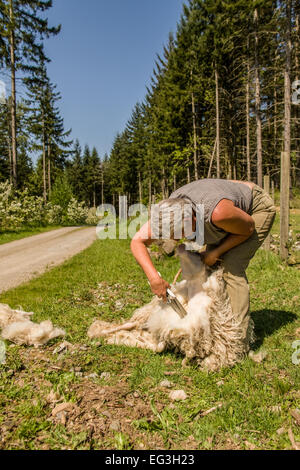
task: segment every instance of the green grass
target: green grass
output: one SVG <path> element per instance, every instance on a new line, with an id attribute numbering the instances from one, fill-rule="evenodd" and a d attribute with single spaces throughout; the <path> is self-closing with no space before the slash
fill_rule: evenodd
<path id="1" fill-rule="evenodd" d="M 19 230 L 0 231 L 0 245 L 3 244 L 13 241 L 28 237 L 42 233 L 54 230 L 55 230 L 62 227 L 60 226 L 48 226 L 44 227 L 34 227 L 36 228 L 25 227 Z"/>
<path id="2" fill-rule="evenodd" d="M 128 241 L 107 241 L 96 241 L 91 247 L 67 262 L 36 279 L 2 295 L 0 301 L 15 307 L 20 305 L 26 310 L 35 312 L 34 321 L 49 319 L 67 331 L 66 340 L 77 346 L 75 351 L 52 354 L 59 340 L 54 341 L 40 350 L 12 345 L 7 347 L 7 362 L 0 370 L 0 427 L 4 429 L 0 443 L 1 449 L 249 449 L 291 449 L 288 430 L 292 430 L 296 441 L 300 441 L 300 433 L 289 411 L 300 407 L 299 378 L 300 366 L 292 364 L 292 342 L 300 338 L 299 286 L 300 272 L 297 268 L 285 265 L 273 254 L 260 250 L 249 266 L 248 274 L 251 290 L 251 309 L 256 328 L 257 341 L 254 347 L 256 351 L 263 349 L 268 355 L 264 362 L 256 363 L 248 359 L 230 369 L 226 368 L 216 373 L 204 373 L 192 365 L 182 367 L 182 357 L 172 353 L 155 354 L 149 351 L 121 346 L 108 346 L 102 341 L 88 340 L 87 330 L 95 317 L 110 321 L 130 317 L 135 309 L 151 299 L 151 293 L 146 280 L 131 254 Z M 52 407 L 47 398 L 51 390 L 57 393 L 61 402 L 67 401 L 77 406 L 76 411 L 62 424 L 51 416 Z M 155 263 L 163 277 L 171 281 L 178 269 L 178 259 L 166 258 Z M 160 382 L 167 379 L 173 383 L 172 389 L 184 389 L 188 396 L 187 400 L 172 404 L 168 398 L 169 390 L 161 387 Z M 202 418 L 201 413 L 219 404 L 223 405 Z M 109 376 L 101 377 L 102 372 L 109 372 Z M 116 420 L 119 426 L 111 426 Z M 282 427 L 282 433 L 276 433 Z"/>
<path id="3" fill-rule="evenodd" d="M 290 209 L 290 218 L 289 222 L 290 228 L 291 239 L 289 242 L 289 263 L 293 265 L 300 265 L 300 251 L 294 249 L 295 243 L 300 240 L 300 209 Z M 271 231 L 271 235 L 275 235 L 277 243 L 278 252 L 279 252 L 280 236 L 279 237 L 280 231 L 280 213 L 278 212 L 276 217 Z"/>
<path id="4" fill-rule="evenodd" d="M 291 194 L 290 203 L 290 208 L 293 209 L 300 209 L 300 188 L 295 188 L 295 186 L 292 190 Z M 275 205 L 278 206 L 280 205 L 280 192 L 277 188 L 275 191 L 274 198 Z"/>
<path id="5" fill-rule="evenodd" d="M 293 210 L 293 208 L 290 212 L 290 228 L 293 232 L 294 236 L 295 235 L 300 232 L 300 210 Z M 272 228 L 271 233 L 279 234 L 280 232 L 280 213 L 278 212 Z"/>

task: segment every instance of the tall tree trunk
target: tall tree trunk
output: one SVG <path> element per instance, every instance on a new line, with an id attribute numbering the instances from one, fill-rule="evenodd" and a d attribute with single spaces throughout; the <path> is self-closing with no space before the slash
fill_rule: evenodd
<path id="1" fill-rule="evenodd" d="M 219 100 L 219 77 L 217 67 L 215 63 L 215 76 L 216 96 L 216 153 L 217 173 L 217 178 L 220 178 L 220 131 Z"/>
<path id="2" fill-rule="evenodd" d="M 197 139 L 197 123 L 196 119 L 195 100 L 194 94 L 192 91 L 192 105 L 193 125 L 193 135 L 194 155 L 194 166 L 195 180 L 198 180 L 198 158 Z"/>
<path id="3" fill-rule="evenodd" d="M 254 13 L 255 33 L 255 106 L 256 124 L 257 146 L 257 183 L 261 188 L 263 184 L 262 157 L 262 127 L 261 112 L 260 81 L 259 69 L 258 52 L 259 47 L 258 32 L 258 12 L 256 8 Z"/>
<path id="4" fill-rule="evenodd" d="M 10 139 L 8 134 L 7 137 L 7 144 L 9 159 L 10 177 L 9 182 L 10 180 L 10 184 L 13 184 L 13 172 L 12 157 L 11 144 Z"/>
<path id="5" fill-rule="evenodd" d="M 9 178 L 10 184 L 13 184 L 13 165 L 12 158 L 11 139 L 11 124 L 9 116 L 9 114 L 7 114 L 7 122 L 8 128 L 7 141 L 7 145 L 9 160 L 9 170 L 10 180 Z"/>
<path id="6" fill-rule="evenodd" d="M 141 205 L 142 201 L 142 187 L 141 176 L 141 172 L 138 172 L 138 176 L 139 192 L 139 202 Z"/>
<path id="7" fill-rule="evenodd" d="M 43 129 L 43 152 L 42 159 L 43 183 L 43 195 L 44 203 L 48 202 L 47 201 L 47 196 L 46 177 L 46 144 L 45 127 L 44 116 L 43 119 L 42 123 Z"/>
<path id="8" fill-rule="evenodd" d="M 101 168 L 101 203 L 103 206 L 104 202 L 104 168 L 102 163 Z"/>
<path id="9" fill-rule="evenodd" d="M 300 73 L 299 66 L 299 58 L 300 50 L 299 44 L 300 40 L 299 36 L 300 32 L 300 17 L 299 19 L 300 14 L 300 7 L 298 7 L 299 9 L 296 13 L 295 22 L 295 69 L 295 78 L 298 82 L 299 78 L 299 71 Z"/>
<path id="10" fill-rule="evenodd" d="M 300 52 L 300 10 L 300 6 L 298 5 L 295 12 L 296 15 L 295 20 L 295 77 L 295 81 L 299 82 L 300 76 L 299 58 Z M 299 168 L 300 166 L 300 104 L 294 106 L 295 120 L 295 138 L 296 160 L 296 167 Z M 295 185 L 300 184 L 300 172 L 298 169 L 296 173 L 296 178 Z"/>
<path id="11" fill-rule="evenodd" d="M 48 195 L 50 199 L 51 193 L 51 145 L 50 140 L 49 138 L 48 147 Z"/>
<path id="12" fill-rule="evenodd" d="M 13 0 L 10 0 L 10 20 L 11 24 L 10 39 L 10 59 L 11 81 L 11 122 L 12 160 L 12 166 L 13 184 L 16 188 L 17 184 L 17 135 L 16 112 L 16 75 L 15 52 L 15 45 L 14 24 L 14 15 Z"/>
<path id="13" fill-rule="evenodd" d="M 163 167 L 162 172 L 162 178 L 161 185 L 163 198 L 166 199 L 168 196 L 168 187 L 166 175 L 165 167 Z"/>
<path id="14" fill-rule="evenodd" d="M 189 184 L 191 182 L 190 169 L 191 168 L 187 167 L 187 183 Z"/>
<path id="15" fill-rule="evenodd" d="M 151 213 L 152 195 L 152 175 L 150 170 L 149 174 L 148 187 L 148 217 L 150 220 Z"/>
<path id="16" fill-rule="evenodd" d="M 237 175 L 236 164 L 234 161 L 233 166 L 233 179 L 236 180 L 237 180 Z"/>
<path id="17" fill-rule="evenodd" d="M 277 153 L 277 111 L 278 107 L 277 98 L 277 86 L 276 67 L 276 57 L 275 59 L 275 64 L 274 83 L 274 131 L 273 129 L 274 135 L 274 145 L 273 143 L 274 151 L 275 156 Z"/>
<path id="18" fill-rule="evenodd" d="M 149 206 L 151 205 L 152 197 L 152 177 L 151 170 L 149 174 L 148 189 L 148 202 Z"/>
<path id="19" fill-rule="evenodd" d="M 281 165 L 281 177 L 280 200 L 280 254 L 282 259 L 285 260 L 288 258 L 288 246 L 287 248 L 289 233 L 289 208 L 290 186 L 290 164 L 291 142 L 291 52 L 292 48 L 291 39 L 291 0 L 287 0 L 286 7 L 286 61 L 284 75 L 284 133 L 283 137 L 284 143 L 284 152 L 282 152 Z"/>
<path id="20" fill-rule="evenodd" d="M 216 140 L 215 138 L 215 142 L 213 152 L 210 159 L 210 163 L 207 177 L 208 179 L 211 178 L 212 166 L 215 153 L 216 149 L 217 138 Z"/>
<path id="21" fill-rule="evenodd" d="M 250 105 L 249 107 L 250 99 L 250 63 L 248 58 L 247 63 L 247 71 L 246 92 L 246 150 L 247 172 L 247 180 L 251 182 L 251 171 L 250 150 Z M 249 54 L 249 39 L 248 37 L 247 46 L 247 50 Z"/>
<path id="22" fill-rule="evenodd" d="M 229 101 L 229 125 L 228 123 L 229 131 L 229 135 L 231 136 L 231 140 L 232 144 L 229 148 L 229 152 L 228 151 L 228 143 L 226 146 L 226 160 L 227 162 L 228 153 L 229 155 L 229 159 L 228 157 L 230 172 L 230 174 L 233 170 L 233 179 L 237 179 L 234 176 L 234 167 L 236 158 L 235 155 L 235 143 L 233 138 L 232 119 L 233 112 L 232 111 L 232 103 L 233 102 Z"/>
<path id="23" fill-rule="evenodd" d="M 227 179 L 231 180 L 232 178 L 232 163 L 230 157 L 227 156 L 227 148 L 226 151 L 226 161 L 228 161 L 228 172 Z"/>

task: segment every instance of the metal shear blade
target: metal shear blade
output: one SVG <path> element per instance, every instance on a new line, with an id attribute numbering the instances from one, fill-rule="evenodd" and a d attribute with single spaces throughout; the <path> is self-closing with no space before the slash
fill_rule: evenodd
<path id="1" fill-rule="evenodd" d="M 173 292 L 169 289 L 167 289 L 167 298 L 168 302 L 176 313 L 181 317 L 179 318 L 183 318 L 188 315 L 186 311 Z"/>

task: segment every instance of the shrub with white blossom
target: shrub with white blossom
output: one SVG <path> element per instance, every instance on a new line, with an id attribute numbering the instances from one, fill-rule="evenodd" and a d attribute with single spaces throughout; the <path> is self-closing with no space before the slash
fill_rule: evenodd
<path id="1" fill-rule="evenodd" d="M 55 205 L 49 202 L 46 206 L 46 221 L 47 225 L 60 225 L 62 224 L 63 216 L 63 212 L 62 208 L 58 205 Z"/>
<path id="2" fill-rule="evenodd" d="M 94 225 L 96 226 L 98 224 L 102 217 L 96 215 L 97 213 L 97 209 L 93 207 L 88 210 L 88 214 L 86 220 L 86 224 L 90 225 Z"/>
<path id="3" fill-rule="evenodd" d="M 96 215 L 95 209 L 89 209 L 83 202 L 79 203 L 75 198 L 71 198 L 70 202 L 65 210 L 59 205 L 49 202 L 45 205 L 41 197 L 34 196 L 30 196 L 27 189 L 23 191 L 14 190 L 13 186 L 8 182 L 0 183 L 0 231 L 21 229 L 23 227 L 36 227 L 46 225 L 62 225 L 60 224 L 74 225 L 83 224 L 96 225 L 99 219 Z"/>
<path id="4" fill-rule="evenodd" d="M 72 197 L 72 198 L 68 205 L 65 220 L 66 223 L 75 224 L 82 224 L 86 223 L 86 221 L 88 214 L 88 209 L 83 202 L 79 203 L 76 199 Z"/>

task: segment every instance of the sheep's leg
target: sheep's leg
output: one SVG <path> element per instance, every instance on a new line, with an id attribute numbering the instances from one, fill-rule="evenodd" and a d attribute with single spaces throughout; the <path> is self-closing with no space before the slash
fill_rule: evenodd
<path id="1" fill-rule="evenodd" d="M 116 327 L 101 331 L 103 335 L 108 335 L 116 333 L 120 331 L 129 331 L 133 329 L 137 326 L 137 323 L 135 322 L 129 322 L 124 324 Z"/>
<path id="2" fill-rule="evenodd" d="M 132 333 L 129 332 L 127 336 L 121 336 L 117 334 L 107 340 L 108 344 L 122 344 L 126 346 L 137 347 L 144 349 L 149 349 L 155 352 L 162 352 L 165 348 L 165 343 L 161 342 L 157 344 L 150 336 L 145 338 L 136 332 Z"/>
<path id="3" fill-rule="evenodd" d="M 154 352 L 160 353 L 161 352 L 165 349 L 165 343 L 161 342 L 157 344 L 157 343 L 153 341 L 145 340 L 143 337 L 142 341 L 138 340 L 138 344 L 136 344 L 136 346 L 144 349 L 148 349 Z"/>

